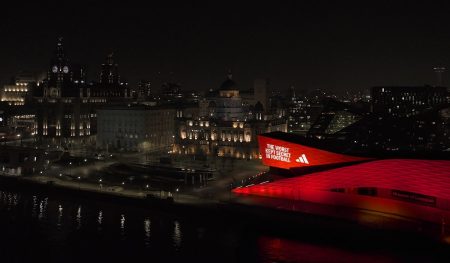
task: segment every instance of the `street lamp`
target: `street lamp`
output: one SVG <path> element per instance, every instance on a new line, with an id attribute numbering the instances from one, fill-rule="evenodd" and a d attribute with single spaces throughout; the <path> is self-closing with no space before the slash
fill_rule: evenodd
<path id="1" fill-rule="evenodd" d="M 22 146 L 22 138 L 21 134 L 18 134 L 16 135 L 19 140 L 20 138 L 20 146 Z"/>

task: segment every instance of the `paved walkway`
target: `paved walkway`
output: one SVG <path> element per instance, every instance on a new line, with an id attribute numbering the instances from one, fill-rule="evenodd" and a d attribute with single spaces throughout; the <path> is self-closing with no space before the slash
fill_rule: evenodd
<path id="1" fill-rule="evenodd" d="M 217 200 L 200 198 L 196 196 L 182 193 L 172 193 L 156 190 L 145 190 L 145 191 L 133 189 L 128 189 L 125 187 L 98 183 L 98 184 L 82 181 L 83 180 L 78 181 L 74 180 L 72 181 L 46 176 L 34 176 L 30 177 L 18 177 L 22 180 L 26 180 L 46 184 L 52 183 L 53 185 L 64 188 L 76 189 L 85 191 L 109 194 L 110 195 L 123 196 L 131 198 L 142 199 L 146 198 L 149 193 L 157 198 L 161 197 L 162 199 L 173 196 L 174 202 L 182 204 L 199 205 L 204 205 L 216 203 L 219 201 Z"/>

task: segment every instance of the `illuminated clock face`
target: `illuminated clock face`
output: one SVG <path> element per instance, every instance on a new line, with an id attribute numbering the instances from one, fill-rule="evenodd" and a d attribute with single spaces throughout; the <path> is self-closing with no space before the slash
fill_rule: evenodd
<path id="1" fill-rule="evenodd" d="M 55 73 L 58 71 L 58 67 L 55 65 L 54 67 L 53 65 L 52 72 Z"/>
<path id="2" fill-rule="evenodd" d="M 66 66 L 63 67 L 63 72 L 66 73 L 70 72 L 69 71 L 68 67 Z"/>

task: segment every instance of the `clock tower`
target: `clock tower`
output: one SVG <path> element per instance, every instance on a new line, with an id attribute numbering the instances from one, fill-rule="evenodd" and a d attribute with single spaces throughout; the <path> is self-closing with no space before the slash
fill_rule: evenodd
<path id="1" fill-rule="evenodd" d="M 72 74 L 70 66 L 65 54 L 63 46 L 63 38 L 59 36 L 56 49 L 50 63 L 50 67 L 47 74 L 47 84 L 44 92 L 44 96 L 58 98 L 64 96 L 70 96 L 69 92 L 72 81 Z"/>

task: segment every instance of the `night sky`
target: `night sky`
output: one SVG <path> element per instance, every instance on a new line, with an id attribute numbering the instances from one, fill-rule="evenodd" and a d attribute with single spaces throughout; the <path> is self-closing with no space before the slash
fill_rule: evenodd
<path id="1" fill-rule="evenodd" d="M 63 36 L 68 57 L 71 62 L 88 65 L 89 80 L 97 80 L 100 66 L 108 52 L 114 51 L 121 73 L 133 85 L 140 79 L 150 79 L 156 84 L 169 79 L 182 83 L 184 89 L 205 90 L 218 87 L 224 79 L 228 69 L 232 69 L 234 78 L 242 89 L 250 88 L 254 78 L 270 78 L 272 89 L 283 91 L 293 84 L 298 89 L 310 90 L 320 88 L 336 92 L 363 90 L 375 85 L 412 85 L 435 84 L 435 78 L 432 70 L 434 66 L 450 67 L 450 7 L 436 2 L 425 1 L 421 4 L 412 5 L 408 3 L 392 5 L 379 1 L 358 5 L 336 1 L 273 1 L 269 4 L 257 3 L 251 5 L 228 1 L 213 1 L 209 4 L 176 3 L 159 4 L 148 1 L 149 6 L 141 6 L 122 0 L 120 5 L 83 3 L 76 1 L 65 4 L 61 1 L 53 4 L 36 6 L 24 4 L 14 7 L 2 7 L 0 18 L 0 82 L 5 83 L 21 69 L 38 73 L 46 70 L 58 36 Z M 444 77 L 445 85 L 448 78 Z"/>

